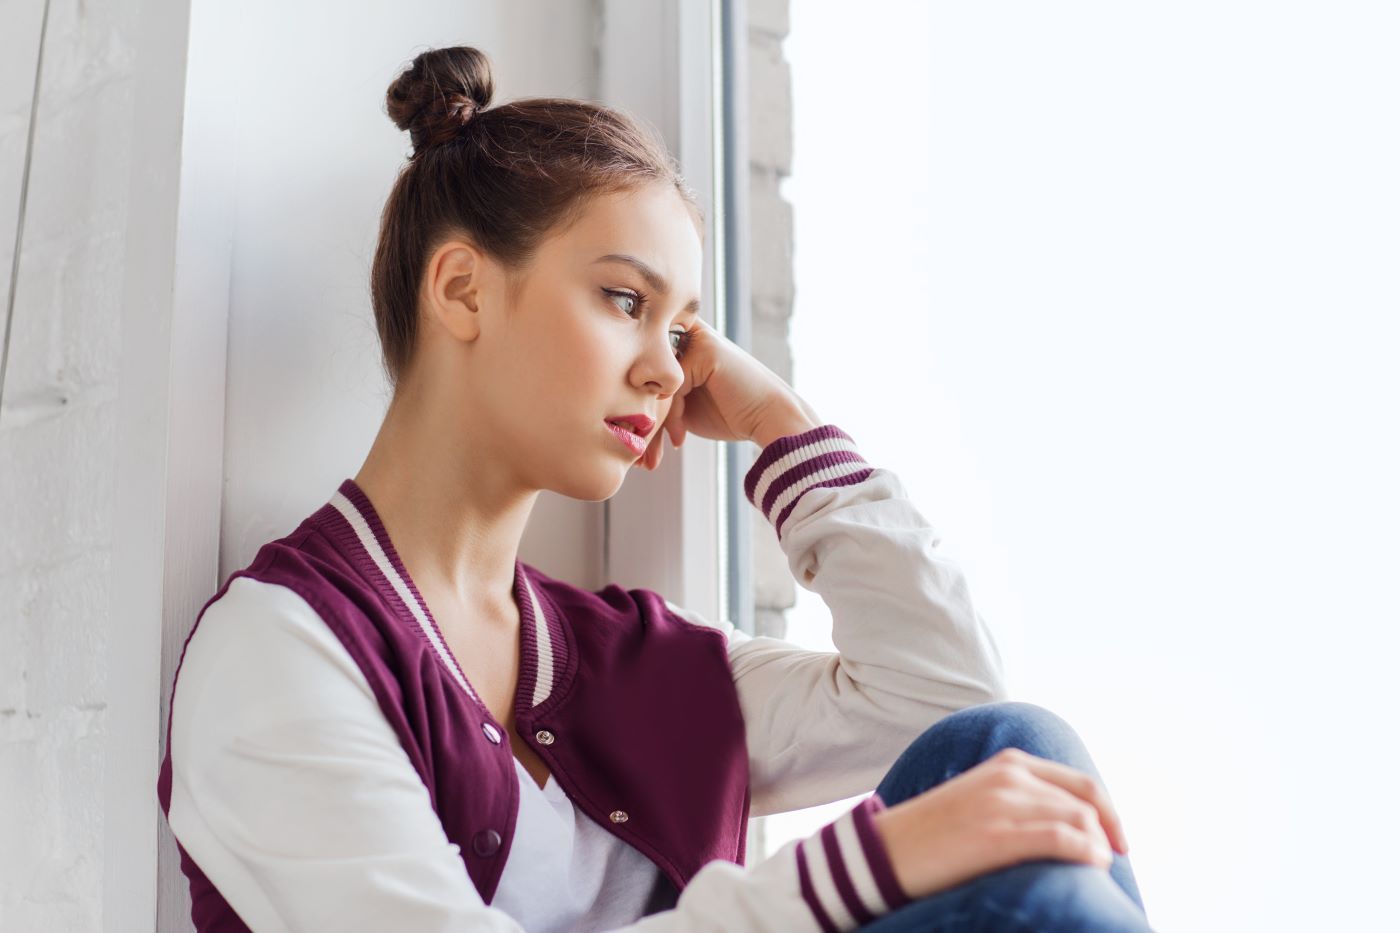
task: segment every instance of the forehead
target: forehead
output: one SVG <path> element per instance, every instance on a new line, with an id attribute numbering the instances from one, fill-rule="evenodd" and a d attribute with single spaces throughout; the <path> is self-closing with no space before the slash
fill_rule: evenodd
<path id="1" fill-rule="evenodd" d="M 674 297 L 684 300 L 699 296 L 702 265 L 702 247 L 700 235 L 688 206 L 673 188 L 657 184 L 638 189 L 602 194 L 590 198 L 578 220 L 553 241 L 552 251 L 578 267 L 590 266 L 603 255 L 618 254 L 634 256 L 656 271 L 668 282 Z M 598 264 L 597 269 L 623 270 L 629 267 L 619 264 Z"/>

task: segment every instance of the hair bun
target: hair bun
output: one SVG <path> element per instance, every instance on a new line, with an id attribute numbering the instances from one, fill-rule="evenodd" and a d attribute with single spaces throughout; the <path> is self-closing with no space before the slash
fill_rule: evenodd
<path id="1" fill-rule="evenodd" d="M 458 46 L 430 50 L 422 53 L 389 86 L 386 97 L 388 114 L 399 128 L 410 133 L 415 156 L 427 148 L 454 139 L 470 119 L 489 105 L 494 91 L 490 61 L 484 53 L 472 47 Z"/>

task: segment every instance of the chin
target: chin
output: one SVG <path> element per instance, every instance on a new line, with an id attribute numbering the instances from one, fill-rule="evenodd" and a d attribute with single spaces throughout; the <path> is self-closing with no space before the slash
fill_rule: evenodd
<path id="1" fill-rule="evenodd" d="M 561 479 L 561 483 L 554 488 L 555 493 L 583 501 L 604 501 L 615 495 L 621 488 L 626 478 L 634 467 L 619 458 L 618 462 L 622 469 L 616 467 L 591 471 L 586 475 L 576 472 Z"/>

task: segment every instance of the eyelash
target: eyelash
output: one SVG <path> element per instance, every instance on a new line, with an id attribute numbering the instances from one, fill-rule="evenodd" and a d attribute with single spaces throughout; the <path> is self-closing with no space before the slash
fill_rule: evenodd
<path id="1" fill-rule="evenodd" d="M 635 309 L 638 314 L 648 301 L 648 297 L 645 293 L 604 288 L 603 292 L 611 297 L 621 297 L 631 299 L 636 303 Z M 683 357 L 692 336 L 693 331 L 689 330 L 673 331 L 671 333 L 681 338 L 675 352 L 677 358 Z M 627 316 L 635 318 L 635 313 Z"/>

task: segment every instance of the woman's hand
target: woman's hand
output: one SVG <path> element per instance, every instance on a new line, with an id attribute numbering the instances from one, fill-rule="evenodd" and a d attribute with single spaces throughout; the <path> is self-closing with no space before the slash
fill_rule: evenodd
<path id="1" fill-rule="evenodd" d="M 876 813 L 873 819 L 891 857 L 896 877 L 908 895 L 916 899 L 956 885 L 984 873 L 1027 860 L 1046 858 L 1110 867 L 1111 847 L 1126 855 L 1127 844 L 1120 821 L 1102 785 L 1087 773 L 1015 748 L 1006 748 L 975 766 L 922 793 Z"/>
<path id="2" fill-rule="evenodd" d="M 638 462 L 651 471 L 661 462 L 663 435 L 669 435 L 673 446 L 680 447 L 688 433 L 721 441 L 755 440 L 765 444 L 769 438 L 818 426 L 821 422 L 813 409 L 779 376 L 703 320 L 697 319 L 680 362 L 685 372 L 684 384 L 674 395 L 669 412 Z"/>

